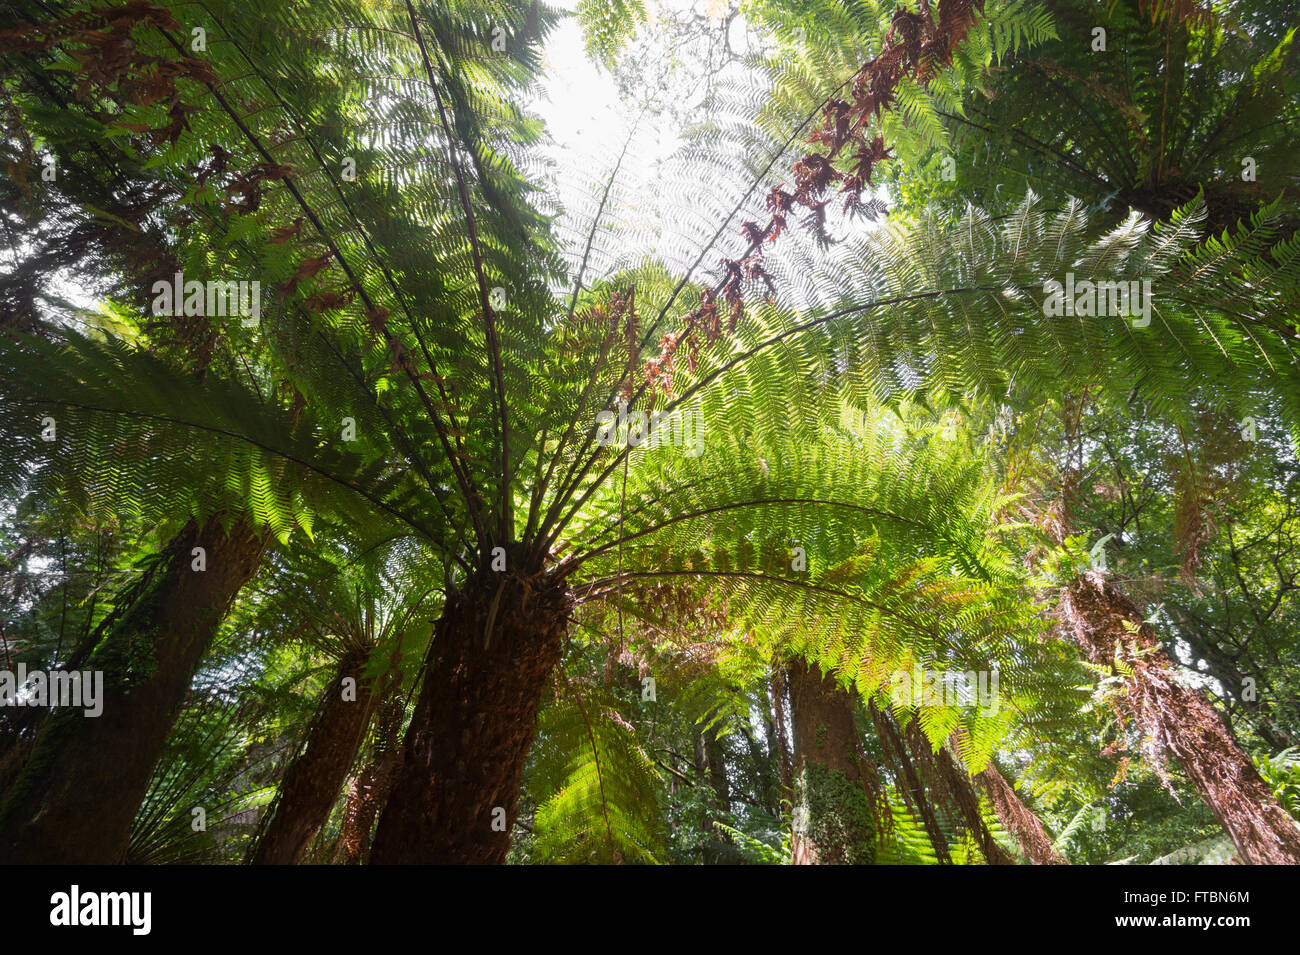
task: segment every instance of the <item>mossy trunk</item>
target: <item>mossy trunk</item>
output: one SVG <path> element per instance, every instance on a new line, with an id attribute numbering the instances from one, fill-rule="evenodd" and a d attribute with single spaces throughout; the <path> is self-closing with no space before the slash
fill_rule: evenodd
<path id="1" fill-rule="evenodd" d="M 506 860 L 524 763 L 534 736 L 538 709 L 550 675 L 559 660 L 566 631 L 569 601 L 563 581 L 541 573 L 480 571 L 447 601 L 425 663 L 421 692 L 405 738 L 402 768 L 379 821 L 371 856 L 371 864 L 502 864 Z"/>
<path id="2" fill-rule="evenodd" d="M 299 863 L 311 841 L 325 824 L 362 743 L 371 716 L 373 693 L 362 673 L 369 653 L 360 648 L 348 651 L 340 662 L 337 673 L 323 694 L 306 746 L 285 771 L 269 823 L 265 825 L 249 857 L 249 863 L 290 865 Z"/>
<path id="3" fill-rule="evenodd" d="M 863 769 L 863 759 L 853 715 L 853 697 L 815 666 L 796 660 L 787 671 L 793 721 L 795 813 L 793 829 L 792 860 L 794 864 L 872 864 L 876 851 L 876 828 L 872 804 Z"/>
<path id="4" fill-rule="evenodd" d="M 267 539 L 240 521 L 227 532 L 216 517 L 200 525 L 192 521 L 163 551 L 151 579 L 88 657 L 83 668 L 104 673 L 103 709 L 100 717 L 86 717 L 81 709 L 59 709 L 43 724 L 33 750 L 0 812 L 0 863 L 109 864 L 120 862 L 126 852 L 134 816 L 146 793 L 153 772 L 202 657 L 234 597 L 257 570 Z M 193 570 L 195 547 L 204 548 L 206 570 Z"/>
<path id="5" fill-rule="evenodd" d="M 1216 710 L 1201 692 L 1175 680 L 1176 665 L 1131 601 L 1096 571 L 1089 571 L 1072 580 L 1062 595 L 1063 627 L 1095 665 L 1114 666 L 1118 658 L 1130 672 L 1123 697 L 1116 703 L 1121 716 L 1134 720 L 1143 740 L 1144 752 L 1161 773 L 1164 759 L 1172 754 L 1232 840 L 1242 859 L 1251 864 L 1300 864 L 1300 832 L 1291 816 L 1282 808 Z"/>

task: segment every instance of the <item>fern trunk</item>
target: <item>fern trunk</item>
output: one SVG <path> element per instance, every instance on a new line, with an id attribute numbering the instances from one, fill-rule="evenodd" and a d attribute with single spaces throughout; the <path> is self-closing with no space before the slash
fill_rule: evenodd
<path id="1" fill-rule="evenodd" d="M 524 574 L 480 572 L 447 601 L 426 660 L 421 692 L 405 738 L 403 765 L 380 819 L 371 855 L 373 864 L 500 864 L 505 863 L 525 758 L 533 740 L 538 709 L 549 678 L 560 657 L 567 621 L 569 599 L 562 581 Z"/>
<path id="2" fill-rule="evenodd" d="M 226 533 L 216 517 L 200 526 L 192 521 L 164 550 L 153 579 L 90 655 L 84 667 L 104 674 L 103 710 L 98 718 L 85 717 L 80 709 L 62 708 L 47 719 L 0 815 L 0 863 L 109 864 L 121 861 L 129 841 L 133 820 L 200 661 L 232 600 L 258 567 L 267 539 L 240 521 Z M 206 570 L 193 570 L 192 549 L 205 549 Z"/>
<path id="3" fill-rule="evenodd" d="M 372 828 L 381 807 L 386 803 L 401 766 L 403 753 L 400 736 L 405 707 L 401 699 L 394 697 L 381 703 L 374 756 L 349 788 L 335 859 L 337 863 L 355 865 L 368 861 Z"/>
<path id="4" fill-rule="evenodd" d="M 899 789 L 907 806 L 922 824 L 939 863 L 947 866 L 953 863 L 946 838 L 940 826 L 932 803 L 910 757 L 905 743 L 892 715 L 887 709 L 883 710 L 870 703 L 869 708 L 887 760 L 893 762 L 899 782 Z"/>
<path id="5" fill-rule="evenodd" d="M 1002 775 L 991 761 L 984 770 L 975 776 L 975 780 L 988 798 L 1004 829 L 1015 837 L 1026 859 L 1033 865 L 1061 865 L 1070 864 L 1055 849 L 1039 818 L 1025 805 L 1009 782 Z"/>
<path id="6" fill-rule="evenodd" d="M 355 649 L 348 652 L 341 661 L 336 675 L 324 692 L 306 747 L 293 761 L 285 773 L 269 824 L 264 828 L 249 858 L 251 864 L 298 864 L 312 840 L 324 825 L 360 748 L 371 715 L 373 694 L 362 673 L 369 653 L 364 649 Z M 348 679 L 353 680 L 354 695 L 345 696 L 344 683 Z"/>
<path id="7" fill-rule="evenodd" d="M 1234 843 L 1242 859 L 1251 864 L 1300 864 L 1300 830 L 1272 793 L 1219 714 L 1201 692 L 1176 682 L 1174 662 L 1130 600 L 1098 573 L 1090 571 L 1072 580 L 1063 593 L 1062 611 L 1065 628 L 1095 665 L 1121 665 L 1128 676 L 1125 696 L 1117 703 L 1122 715 L 1132 717 L 1141 735 L 1148 756 L 1160 772 L 1165 755 L 1173 755 Z"/>
<path id="8" fill-rule="evenodd" d="M 794 730 L 795 812 L 792 846 L 792 864 L 870 864 L 875 860 L 876 830 L 870 796 L 864 777 L 863 760 L 853 714 L 853 697 L 815 666 L 797 660 L 789 666 L 788 677 Z"/>
<path id="9" fill-rule="evenodd" d="M 979 799 L 969 775 L 951 756 L 946 748 L 941 747 L 935 752 L 918 721 L 914 719 L 906 727 L 905 734 L 914 765 L 923 767 L 929 787 L 944 803 L 951 818 L 960 817 L 968 833 L 973 836 L 981 854 L 989 865 L 1015 865 L 1015 860 L 994 838 L 987 825 L 980 810 Z"/>

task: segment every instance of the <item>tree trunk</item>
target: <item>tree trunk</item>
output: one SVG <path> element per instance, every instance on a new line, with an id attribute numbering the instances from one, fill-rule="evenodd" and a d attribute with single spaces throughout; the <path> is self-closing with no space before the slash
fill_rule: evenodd
<path id="1" fill-rule="evenodd" d="M 950 820 L 960 819 L 966 830 L 974 836 L 977 845 L 987 864 L 994 865 L 1015 865 L 1015 859 L 999 845 L 988 828 L 980 811 L 979 800 L 973 784 L 965 769 L 957 764 L 945 748 L 935 751 L 917 720 L 913 719 L 906 726 L 904 735 L 912 756 L 913 765 L 919 767 L 931 792 L 943 803 Z"/>
<path id="2" fill-rule="evenodd" d="M 780 783 L 780 801 L 783 803 L 794 798 L 794 780 L 793 765 L 790 749 L 790 736 L 786 725 L 785 712 L 786 695 L 785 674 L 783 669 L 775 668 L 771 676 L 770 687 L 774 722 L 768 724 L 771 728 L 770 734 L 778 760 Z"/>
<path id="3" fill-rule="evenodd" d="M 899 788 L 907 805 L 920 821 L 926 832 L 940 864 L 951 865 L 952 861 L 948 845 L 925 789 L 908 754 L 906 746 L 891 714 L 876 707 L 873 702 L 869 708 L 887 759 L 891 756 L 898 770 Z"/>
<path id="4" fill-rule="evenodd" d="M 1257 734 L 1276 751 L 1298 745 L 1295 737 L 1275 724 L 1271 716 L 1273 708 L 1262 699 L 1244 700 L 1245 674 L 1240 670 L 1236 660 L 1220 648 L 1213 636 L 1200 634 L 1195 621 L 1180 613 L 1174 612 L 1180 636 L 1186 641 L 1194 656 L 1205 662 L 1209 674 L 1217 680 L 1227 694 L 1244 709 Z M 1271 687 L 1265 673 L 1261 673 L 1257 690 L 1267 692 Z"/>
<path id="5" fill-rule="evenodd" d="M 291 763 L 283 777 L 277 800 L 270 810 L 272 814 L 249 857 L 250 864 L 294 865 L 299 862 L 311 841 L 325 824 L 336 799 L 361 746 L 371 713 L 374 693 L 362 673 L 369 655 L 367 648 L 356 648 L 348 651 L 340 662 L 336 676 L 325 690 L 305 748 Z M 345 679 L 353 680 L 351 693 L 345 690 Z"/>
<path id="6" fill-rule="evenodd" d="M 748 727 L 741 726 L 740 730 L 746 742 L 746 747 L 750 762 L 754 765 L 757 785 L 756 799 L 759 805 L 769 814 L 778 819 L 779 815 L 776 781 L 773 771 L 773 754 L 771 750 L 764 750 Z M 771 740 L 770 721 L 765 720 L 768 733 L 768 740 Z"/>
<path id="7" fill-rule="evenodd" d="M 731 807 L 730 790 L 725 761 L 724 750 L 715 727 L 705 731 L 703 735 L 703 747 L 709 780 L 719 810 L 729 814 Z"/>
<path id="8" fill-rule="evenodd" d="M 1055 849 L 1039 818 L 1025 805 L 1009 782 L 1005 779 L 992 762 L 974 778 L 986 795 L 1004 828 L 1016 838 L 1026 858 L 1034 865 L 1063 865 L 1070 864 Z"/>
<path id="9" fill-rule="evenodd" d="M 798 659 L 790 664 L 788 672 L 794 735 L 795 803 L 792 856 L 793 864 L 872 864 L 876 850 L 876 826 L 868 786 L 863 774 L 863 757 L 853 715 L 853 697 L 815 666 Z"/>
<path id="10" fill-rule="evenodd" d="M 400 737 L 405 708 L 401 699 L 393 697 L 380 704 L 374 756 L 349 789 L 335 862 L 354 865 L 366 862 L 370 853 L 371 833 L 376 816 L 388 799 L 402 762 L 403 751 Z"/>
<path id="11" fill-rule="evenodd" d="M 1063 626 L 1094 664 L 1113 666 L 1117 655 L 1131 671 L 1124 696 L 1116 705 L 1136 722 L 1146 755 L 1161 773 L 1165 754 L 1173 754 L 1236 846 L 1242 859 L 1252 864 L 1300 864 L 1300 832 L 1291 816 L 1280 806 L 1213 706 L 1200 692 L 1175 682 L 1175 665 L 1152 629 L 1145 624 L 1133 603 L 1096 571 L 1088 571 L 1071 581 L 1062 595 Z"/>
<path id="12" fill-rule="evenodd" d="M 153 579 L 90 655 L 84 668 L 104 673 L 103 711 L 98 718 L 86 718 L 80 709 L 62 708 L 47 719 L 0 815 L 0 863 L 109 864 L 120 862 L 128 845 L 132 823 L 192 679 L 216 629 L 239 590 L 256 571 L 267 538 L 238 521 L 227 534 L 216 517 L 199 527 L 193 521 L 165 548 Z M 193 570 L 194 547 L 205 549 L 206 570 Z"/>
<path id="13" fill-rule="evenodd" d="M 560 658 L 570 604 L 563 581 L 553 577 L 481 571 L 469 579 L 464 590 L 449 597 L 428 652 L 420 695 L 405 739 L 403 765 L 390 798 L 381 815 L 371 855 L 372 864 L 502 864 L 506 859 L 524 762 L 533 740 L 538 708 L 549 677 Z"/>
<path id="14" fill-rule="evenodd" d="M 1015 858 L 998 843 L 989 829 L 980 811 L 978 795 L 965 767 L 957 763 L 944 746 L 932 754 L 940 777 L 949 795 L 951 803 L 960 814 L 968 831 L 974 835 L 980 851 L 989 865 L 1016 865 Z M 920 728 L 916 726 L 916 743 L 929 751 L 929 742 Z"/>

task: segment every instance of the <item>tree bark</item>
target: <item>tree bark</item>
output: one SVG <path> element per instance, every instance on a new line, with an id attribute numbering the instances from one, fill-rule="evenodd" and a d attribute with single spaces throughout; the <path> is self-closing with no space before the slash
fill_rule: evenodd
<path id="1" fill-rule="evenodd" d="M 103 711 L 98 718 L 85 717 L 81 709 L 61 708 L 44 722 L 32 752 L 0 811 L 0 863 L 109 864 L 121 861 L 129 841 L 132 823 L 193 677 L 215 631 L 238 592 L 256 570 L 268 538 L 240 521 L 227 534 L 216 517 L 199 526 L 193 521 L 165 548 L 153 578 L 89 656 L 84 668 L 104 673 Z M 192 548 L 205 548 L 206 570 L 192 570 Z"/>
<path id="2" fill-rule="evenodd" d="M 798 659 L 789 666 L 788 675 L 794 731 L 795 811 L 792 851 L 792 864 L 871 864 L 876 857 L 876 830 L 873 807 L 863 769 L 863 756 L 853 716 L 853 697 L 815 666 Z"/>
<path id="3" fill-rule="evenodd" d="M 907 724 L 904 735 L 911 753 L 913 765 L 920 767 L 930 790 L 943 802 L 950 819 L 960 819 L 965 828 L 974 836 L 977 845 L 987 864 L 994 865 L 1015 865 L 1015 859 L 999 845 L 988 828 L 980 811 L 978 795 L 970 778 L 963 767 L 958 765 L 944 747 L 934 751 L 918 720 L 914 719 Z"/>
<path id="4" fill-rule="evenodd" d="M 1009 782 L 1002 775 L 991 761 L 988 766 L 974 777 L 977 783 L 987 796 L 1004 828 L 1016 838 L 1026 858 L 1034 865 L 1065 865 L 1070 863 L 1055 850 L 1039 818 L 1025 805 Z"/>
<path id="5" fill-rule="evenodd" d="M 1130 600 L 1096 571 L 1088 571 L 1071 581 L 1062 594 L 1063 627 L 1095 665 L 1114 666 L 1117 656 L 1132 672 L 1118 707 L 1135 721 L 1142 737 L 1144 752 L 1160 773 L 1165 755 L 1172 753 L 1234 843 L 1242 859 L 1252 864 L 1300 864 L 1300 828 L 1279 804 L 1218 713 L 1203 694 L 1174 680 L 1175 663 Z"/>
<path id="6" fill-rule="evenodd" d="M 780 801 L 783 803 L 794 798 L 794 779 L 793 764 L 790 748 L 790 736 L 786 724 L 785 714 L 786 690 L 785 671 L 781 668 L 777 668 L 772 671 L 770 685 L 770 693 L 773 706 L 773 722 L 768 724 L 771 726 L 770 736 L 777 754 L 780 785 Z"/>
<path id="7" fill-rule="evenodd" d="M 374 756 L 349 789 L 335 862 L 350 865 L 362 864 L 369 859 L 372 827 L 379 810 L 387 801 L 402 762 L 403 751 L 400 737 L 405 708 L 401 699 L 393 697 L 380 704 Z"/>
<path id="8" fill-rule="evenodd" d="M 891 714 L 878 708 L 873 704 L 868 705 L 887 759 L 891 753 L 902 783 L 899 787 L 905 802 L 924 827 L 939 864 L 952 865 L 952 860 L 948 845 L 925 789 L 908 754 L 907 748 Z"/>
<path id="9" fill-rule="evenodd" d="M 958 764 L 945 747 L 941 747 L 933 756 L 939 775 L 948 791 L 951 802 L 960 814 L 968 831 L 974 834 L 979 850 L 989 865 L 1016 865 L 1015 858 L 998 843 L 989 829 L 980 811 L 978 796 L 971 779 L 964 767 Z M 917 743 L 929 751 L 929 741 L 917 725 L 916 730 Z"/>
<path id="10" fill-rule="evenodd" d="M 724 750 L 716 729 L 707 729 L 703 735 L 703 749 L 710 785 L 715 797 L 718 809 L 725 813 L 730 812 L 731 806 L 730 788 L 726 768 Z"/>
<path id="11" fill-rule="evenodd" d="M 449 597 L 427 656 L 421 691 L 405 740 L 402 768 L 379 822 L 371 856 L 371 864 L 501 864 L 506 860 L 525 758 L 533 740 L 538 709 L 551 672 L 559 660 L 566 631 L 569 600 L 563 580 L 539 574 L 477 572 L 462 591 Z"/>
<path id="12" fill-rule="evenodd" d="M 323 695 L 305 749 L 297 755 L 285 772 L 269 823 L 263 829 L 249 857 L 250 864 L 292 865 L 299 863 L 311 841 L 325 824 L 336 799 L 361 746 L 370 718 L 373 701 L 372 689 L 362 674 L 369 655 L 365 647 L 348 650 L 340 662 L 337 673 Z M 344 679 L 354 680 L 355 698 L 345 698 Z"/>

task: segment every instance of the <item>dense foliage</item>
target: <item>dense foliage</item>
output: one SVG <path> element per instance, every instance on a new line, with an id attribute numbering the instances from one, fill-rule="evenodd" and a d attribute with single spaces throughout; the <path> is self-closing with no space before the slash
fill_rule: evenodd
<path id="1" fill-rule="evenodd" d="M 0 461 L 0 862 L 1008 864 L 1300 862 L 1300 158 L 1300 12 L 1277 0 L 664 0 L 580 0 L 570 11 L 531 0 L 5 0 L 0 7 L 0 434 L 8 451 Z M 569 37 L 622 117 L 559 143 L 553 52 Z M 54 699 L 74 673 L 98 698 Z"/>

